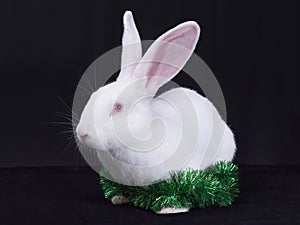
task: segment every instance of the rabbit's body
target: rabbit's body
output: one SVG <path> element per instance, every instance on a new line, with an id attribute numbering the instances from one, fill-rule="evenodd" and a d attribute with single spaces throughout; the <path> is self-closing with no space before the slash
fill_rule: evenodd
<path id="1" fill-rule="evenodd" d="M 169 178 L 169 172 L 187 168 L 198 169 L 203 169 L 219 161 L 229 161 L 233 159 L 236 148 L 233 133 L 222 119 L 213 104 L 206 98 L 187 88 L 174 88 L 156 97 L 157 90 L 176 75 L 183 67 L 193 52 L 200 34 L 200 27 L 193 21 L 183 23 L 165 33 L 156 40 L 142 57 L 142 51 L 140 39 L 131 12 L 126 12 L 124 16 L 124 32 L 122 42 L 123 46 L 122 55 L 122 66 L 119 76 L 116 81 L 98 89 L 91 97 L 83 111 L 78 125 L 76 129 L 78 139 L 81 143 L 96 149 L 97 155 L 108 175 L 116 182 L 128 185 L 146 186 L 158 180 Z"/>
<path id="2" fill-rule="evenodd" d="M 170 171 L 187 168 L 198 169 L 203 169 L 210 165 L 220 161 L 232 161 L 234 154 L 236 148 L 232 131 L 221 118 L 219 114 L 211 102 L 206 98 L 194 91 L 186 88 L 174 88 L 155 98 L 149 98 L 137 103 L 129 115 L 129 126 L 132 133 L 136 138 L 144 138 L 151 134 L 147 126 L 153 119 L 158 118 L 164 122 L 165 130 L 165 137 L 159 146 L 149 151 L 131 151 L 135 147 L 133 142 L 128 148 L 115 140 L 111 143 L 118 143 L 117 145 L 111 144 L 104 147 L 109 151 L 99 151 L 98 156 L 102 163 L 106 171 L 108 171 L 114 180 L 124 184 L 139 185 L 142 181 L 149 184 L 155 181 L 168 178 Z M 186 157 L 185 161 L 164 165 L 164 161 L 168 160 L 172 155 L 177 154 L 179 143 L 183 138 L 187 141 L 194 142 L 196 138 L 188 132 L 182 133 L 180 114 L 174 106 L 169 103 L 178 98 L 183 93 L 187 95 L 194 107 L 196 117 L 192 118 L 191 122 L 197 123 L 198 132 L 197 139 L 194 145 L 194 149 L 184 149 L 179 154 L 179 158 Z M 211 143 L 217 143 L 218 147 L 214 149 L 208 149 Z M 138 117 L 147 118 L 147 120 L 137 120 Z M 131 113 L 134 118 L 132 122 L 130 122 Z M 151 167 L 156 164 L 160 164 L 160 167 Z M 155 133 L 155 124 L 151 130 Z M 212 155 L 206 156 L 208 150 Z M 142 171 L 141 167 L 149 167 Z M 218 127 L 219 131 L 212 131 Z M 144 109 L 148 109 L 146 115 Z M 184 101 L 180 103 L 184 106 Z M 137 121 L 137 126 L 133 123 Z M 185 114 L 190 112 L 181 112 Z M 182 153 L 187 155 L 180 155 Z"/>

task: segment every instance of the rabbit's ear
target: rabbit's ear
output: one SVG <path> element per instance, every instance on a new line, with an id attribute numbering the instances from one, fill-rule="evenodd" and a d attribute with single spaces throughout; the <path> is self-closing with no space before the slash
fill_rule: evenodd
<path id="1" fill-rule="evenodd" d="M 121 66 L 121 70 L 118 79 L 121 79 L 125 77 L 131 76 L 137 64 L 141 59 L 142 55 L 142 50 L 140 37 L 134 21 L 132 13 L 130 11 L 126 11 L 124 14 L 123 19 L 123 24 L 124 28 L 122 42 L 122 49 Z"/>
<path id="2" fill-rule="evenodd" d="M 136 67 L 132 76 L 136 79 L 142 79 L 145 81 L 144 83 L 147 93 L 151 95 L 155 95 L 156 91 L 164 84 L 171 80 L 183 67 L 192 54 L 199 38 L 200 32 L 200 27 L 196 22 L 190 21 L 181 24 L 170 30 L 161 36 L 152 44 Z"/>

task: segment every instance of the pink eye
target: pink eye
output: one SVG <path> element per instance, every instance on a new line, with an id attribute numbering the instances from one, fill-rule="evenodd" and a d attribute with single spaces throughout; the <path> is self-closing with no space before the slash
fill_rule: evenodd
<path id="1" fill-rule="evenodd" d="M 111 115 L 115 115 L 113 114 L 117 113 L 121 112 L 123 107 L 121 103 L 115 103 L 113 107 L 113 109 L 111 113 L 109 114 Z"/>
<path id="2" fill-rule="evenodd" d="M 120 103 L 116 103 L 114 106 L 114 110 L 117 112 L 120 112 L 122 108 L 122 105 Z"/>

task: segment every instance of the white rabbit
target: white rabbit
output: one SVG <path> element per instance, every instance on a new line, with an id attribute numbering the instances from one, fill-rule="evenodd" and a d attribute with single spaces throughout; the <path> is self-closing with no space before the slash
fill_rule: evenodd
<path id="1" fill-rule="evenodd" d="M 112 179 L 117 182 L 128 185 L 145 186 L 155 181 L 168 178 L 170 171 L 188 168 L 197 169 L 203 169 L 220 161 L 232 161 L 236 148 L 233 133 L 223 120 L 211 102 L 194 91 L 186 88 L 175 88 L 155 97 L 157 90 L 176 75 L 183 67 L 192 54 L 200 35 L 200 28 L 196 22 L 191 21 L 183 23 L 170 30 L 161 36 L 152 44 L 143 57 L 140 38 L 130 11 L 124 13 L 124 27 L 121 71 L 116 81 L 100 88 L 92 94 L 82 113 L 76 132 L 80 142 L 97 150 L 97 154 L 104 168 Z M 184 209 L 163 209 L 160 213 L 170 213 L 188 211 L 188 207 Z M 114 198 L 113 203 L 121 203 Z"/>

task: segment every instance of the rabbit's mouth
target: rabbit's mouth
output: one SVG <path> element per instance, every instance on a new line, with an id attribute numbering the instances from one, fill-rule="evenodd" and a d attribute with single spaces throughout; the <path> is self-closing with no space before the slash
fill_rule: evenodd
<path id="1" fill-rule="evenodd" d="M 116 159 L 124 163 L 129 164 L 130 162 L 129 158 L 125 156 L 127 155 L 125 154 L 124 150 L 117 148 L 108 148 L 107 152 L 108 150 L 108 152 L 111 156 L 112 157 L 115 159 Z"/>
<path id="2" fill-rule="evenodd" d="M 116 149 L 110 148 L 109 147 L 108 151 L 112 157 L 113 156 L 115 158 L 117 158 L 117 154 L 118 156 Z"/>

